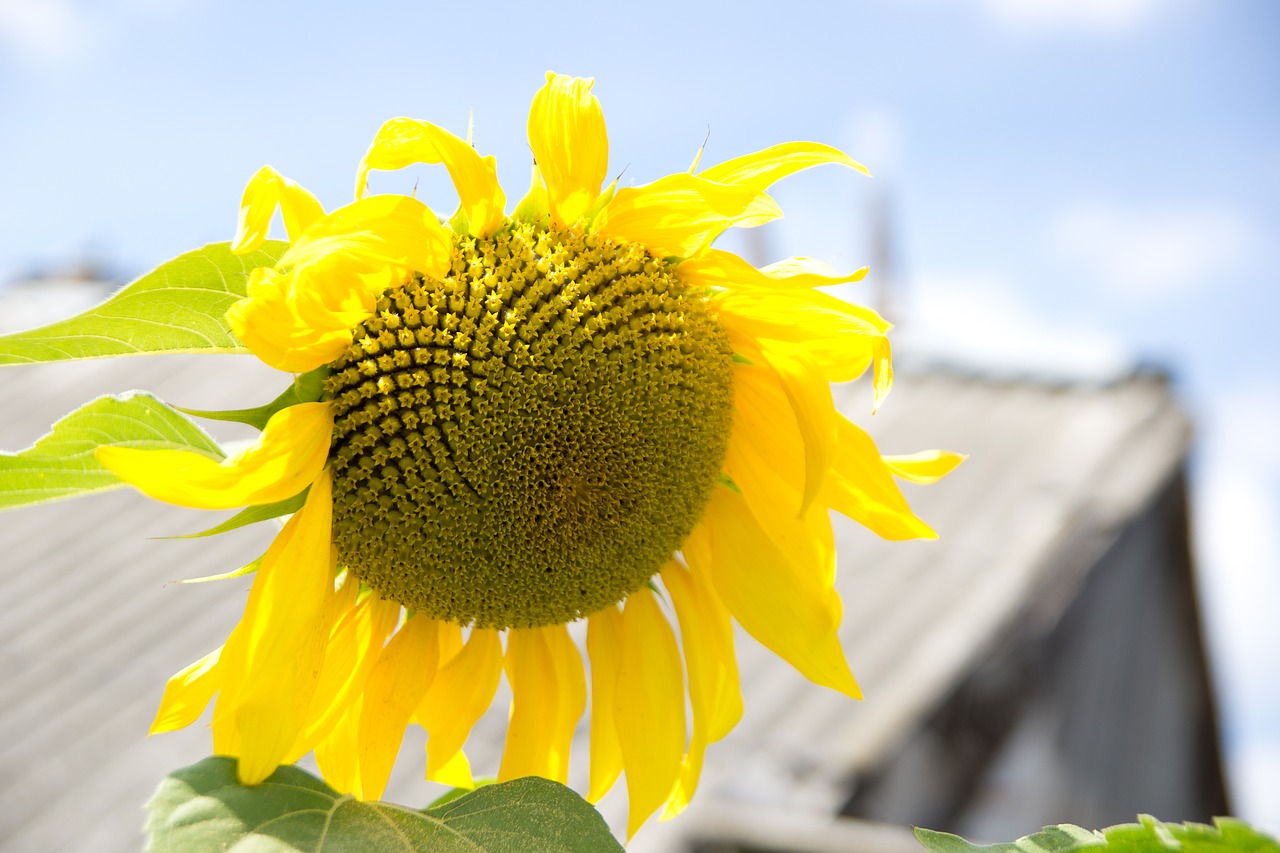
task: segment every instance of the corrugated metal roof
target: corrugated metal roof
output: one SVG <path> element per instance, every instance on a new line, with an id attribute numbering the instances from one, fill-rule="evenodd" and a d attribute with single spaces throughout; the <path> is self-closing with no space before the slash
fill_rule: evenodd
<path id="1" fill-rule="evenodd" d="M 942 373 L 902 374 L 887 405 L 873 418 L 863 416 L 871 401 L 864 385 L 837 389 L 841 404 L 876 434 L 885 453 L 939 446 L 969 452 L 973 457 L 941 485 L 905 488 L 913 505 L 941 534 L 937 542 L 885 543 L 853 524 L 839 524 L 839 585 L 846 607 L 841 635 L 867 699 L 861 704 L 812 685 L 744 635 L 738 644 L 747 709 L 740 727 L 710 751 L 700 795 L 682 820 L 646 827 L 631 846 L 634 851 L 674 850 L 678 839 L 737 807 L 757 803 L 803 815 L 834 815 L 855 772 L 875 766 L 943 697 L 1008 621 L 1026 612 L 1064 546 L 1117 527 L 1174 471 L 1188 444 L 1188 427 L 1162 380 L 1140 375 L 1106 386 L 1048 385 Z M 144 801 L 165 773 L 208 755 L 211 741 L 202 727 L 148 739 L 146 730 L 167 676 L 222 642 L 239 614 L 247 585 L 244 580 L 184 586 L 167 581 L 227 571 L 260 554 L 273 532 L 269 524 L 210 539 L 156 542 L 147 538 L 202 529 L 211 516 L 161 505 L 122 491 L 0 514 L 0 696 L 0 844 L 13 851 L 138 849 Z M 186 356 L 75 363 L 0 370 L 0 398 L 9 401 L 0 428 L 0 448 L 11 450 L 29 445 L 66 411 L 99 394 L 143 387 L 178 405 L 235 409 L 270 400 L 286 381 L 251 358 Z M 386 798 L 413 805 L 428 803 L 438 790 L 422 781 L 421 735 L 410 735 Z M 479 725 L 468 750 L 479 773 L 496 771 L 506 711 L 500 703 Z M 622 823 L 626 792 L 617 790 L 601 804 L 614 826 Z M 573 765 L 574 777 L 585 780 L 585 721 Z M 246 435 L 213 425 L 219 438 Z"/>

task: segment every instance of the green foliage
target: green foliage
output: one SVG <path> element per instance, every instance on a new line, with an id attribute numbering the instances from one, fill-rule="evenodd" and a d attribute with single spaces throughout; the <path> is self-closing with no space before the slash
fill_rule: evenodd
<path id="1" fill-rule="evenodd" d="M 248 788 L 237 783 L 234 759 L 213 757 L 167 776 L 149 804 L 146 827 L 154 853 L 196 853 L 234 849 L 239 853 L 317 853 L 321 850 L 383 853 L 617 853 L 622 850 L 597 812 L 572 791 L 556 783 L 533 777 L 484 787 L 423 811 L 381 802 L 364 802 L 339 794 L 309 774 L 293 766 L 280 767 L 262 784 Z"/>
<path id="2" fill-rule="evenodd" d="M 309 487 L 293 497 L 274 503 L 247 507 L 226 520 L 210 528 L 194 533 L 161 538 L 169 539 L 182 539 L 201 538 L 221 534 L 245 526 L 296 512 L 302 507 L 309 491 Z"/>
<path id="3" fill-rule="evenodd" d="M 220 460 L 225 456 L 213 440 L 184 416 L 149 394 L 134 392 L 124 395 L 99 397 L 57 421 L 50 432 L 29 448 L 14 454 L 0 454 L 0 510 L 106 490 L 121 485 L 120 481 L 97 461 L 93 451 L 99 446 L 110 445 L 147 449 L 178 449 L 193 450 Z"/>
<path id="4" fill-rule="evenodd" d="M 1241 853 L 1246 850 L 1261 853 L 1280 853 L 1280 845 L 1275 840 L 1239 821 L 1229 818 L 1216 818 L 1214 826 L 1189 822 L 1183 824 L 1163 823 L 1143 814 L 1138 824 L 1123 824 L 1095 832 L 1068 824 L 1046 827 L 1040 832 L 1012 842 L 984 846 L 972 844 L 954 835 L 916 828 L 916 837 L 930 853 L 1073 853 L 1078 850 L 1093 853 L 1167 853 L 1172 850 L 1181 853 Z"/>
<path id="5" fill-rule="evenodd" d="M 255 267 L 273 265 L 288 244 L 271 240 L 255 251 L 241 256 L 231 253 L 228 242 L 211 244 L 168 261 L 127 286 L 101 304 L 77 316 L 38 329 L 0 336 L 0 366 L 151 353 L 196 352 L 244 352 L 223 317 L 228 307 L 245 294 L 248 271 Z"/>
<path id="6" fill-rule="evenodd" d="M 320 401 L 324 389 L 324 383 L 330 371 L 326 365 L 296 377 L 293 383 L 272 402 L 250 409 L 219 411 L 197 410 L 181 407 L 180 411 L 193 416 L 215 420 L 232 421 L 246 424 L 262 430 L 271 416 L 285 408 L 300 403 Z"/>

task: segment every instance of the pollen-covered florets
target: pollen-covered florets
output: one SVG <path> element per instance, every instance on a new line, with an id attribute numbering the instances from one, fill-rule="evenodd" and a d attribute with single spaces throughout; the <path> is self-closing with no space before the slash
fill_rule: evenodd
<path id="1" fill-rule="evenodd" d="M 444 278 L 415 277 L 383 295 L 373 316 L 356 330 L 350 350 L 332 364 L 327 389 L 333 401 L 334 538 L 341 562 L 385 597 L 435 617 L 485 627 L 531 627 L 567 622 L 623 600 L 659 570 L 695 526 L 716 483 L 729 439 L 732 407 L 732 355 L 726 335 L 699 294 L 691 293 L 641 245 L 519 223 L 488 238 L 454 237 L 449 273 Z"/>

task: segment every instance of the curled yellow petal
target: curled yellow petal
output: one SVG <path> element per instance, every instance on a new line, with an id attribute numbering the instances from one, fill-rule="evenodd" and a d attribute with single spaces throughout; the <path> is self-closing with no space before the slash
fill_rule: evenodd
<path id="1" fill-rule="evenodd" d="M 200 509 L 221 509 L 273 503 L 296 495 L 316 479 L 327 458 L 332 430 L 332 413 L 327 401 L 292 405 L 273 415 L 254 445 L 220 462 L 193 451 L 139 449 L 109 446 L 98 447 L 96 454 L 99 461 L 123 481 L 157 500 Z"/>
<path id="2" fill-rule="evenodd" d="M 794 173 L 822 164 L 839 164 L 869 175 L 868 169 L 834 147 L 819 143 L 798 141 L 784 143 L 732 159 L 711 167 L 699 173 L 700 177 L 722 183 L 749 186 L 758 191 L 766 190 L 778 181 Z"/>
<path id="3" fill-rule="evenodd" d="M 585 678 L 580 654 L 563 625 L 509 631 L 505 665 L 513 696 L 507 740 L 498 776 L 500 782 L 534 774 L 563 783 L 567 780 L 569 752 L 574 728 L 584 709 L 586 697 Z"/>
<path id="4" fill-rule="evenodd" d="M 774 369 L 789 402 L 803 440 L 805 464 L 805 484 L 799 512 L 804 513 L 819 494 L 834 451 L 836 440 L 836 412 L 829 385 L 825 377 L 809 360 L 766 349 L 763 356 Z"/>
<path id="5" fill-rule="evenodd" d="M 895 540 L 936 538 L 936 533 L 913 513 L 892 477 L 893 471 L 880 454 L 870 436 L 843 416 L 839 416 L 837 446 L 833 465 L 824 487 L 824 499 L 831 508 L 864 525 L 885 539 Z"/>
<path id="6" fill-rule="evenodd" d="M 410 618 L 390 640 L 370 675 L 364 691 L 358 730 L 359 754 L 358 760 L 362 797 L 373 800 L 382 796 L 412 714 L 431 684 L 437 669 L 439 632 L 436 621 L 418 613 Z"/>
<path id="7" fill-rule="evenodd" d="M 748 187 L 722 184 L 684 173 L 676 173 L 640 187 L 619 189 L 595 220 L 594 233 L 618 240 L 642 243 L 660 256 L 692 257 L 702 251 L 725 230 L 734 225 L 759 224 L 781 216 L 781 211 L 773 200 L 762 192 Z"/>
<path id="8" fill-rule="evenodd" d="M 862 280 L 866 275 L 869 268 L 862 267 L 846 275 L 837 274 L 825 264 L 814 259 L 795 257 L 758 269 L 740 257 L 729 252 L 712 248 L 696 257 L 688 258 L 675 267 L 676 276 L 688 285 L 729 289 L 739 287 L 750 287 L 789 290 L 829 286 Z"/>
<path id="9" fill-rule="evenodd" d="M 588 78 L 575 78 L 548 71 L 545 85 L 533 96 L 528 123 L 529 142 L 546 187 L 550 215 L 555 224 L 569 226 L 583 217 L 593 206 L 608 169 L 608 139 L 600 101 L 590 92 L 595 80 Z"/>
<path id="10" fill-rule="evenodd" d="M 368 173 L 372 170 L 397 170 L 416 163 L 443 164 L 449 172 L 460 199 L 460 208 L 469 226 L 468 233 L 478 237 L 487 237 L 504 222 L 505 196 L 498 182 L 495 163 L 492 157 L 481 157 L 468 142 L 433 124 L 402 117 L 389 120 L 381 127 L 359 165 L 356 186 L 356 198 L 362 198 L 365 193 Z"/>
<path id="11" fill-rule="evenodd" d="M 167 683 L 149 733 L 154 734 L 171 731 L 186 727 L 198 719 L 219 688 L 222 679 L 218 664 L 221 646 L 172 676 Z"/>
<path id="12" fill-rule="evenodd" d="M 622 759 L 615 723 L 615 697 L 621 658 L 622 630 L 622 616 L 616 607 L 610 606 L 588 618 L 587 647 L 591 668 L 591 704 L 589 789 L 586 799 L 594 804 L 609 791 L 622 771 Z"/>
<path id="13" fill-rule="evenodd" d="M 426 779 L 465 788 L 474 787 L 468 763 L 462 749 L 473 727 L 490 705 L 496 692 L 502 669 L 502 647 L 498 632 L 491 629 L 474 629 L 462 649 L 440 669 L 417 710 L 416 717 L 428 733 Z"/>
<path id="14" fill-rule="evenodd" d="M 884 455 L 882 459 L 894 475 L 921 484 L 932 484 L 947 475 L 966 459 L 968 455 L 944 450 L 935 449 L 904 455 Z"/>
<path id="15" fill-rule="evenodd" d="M 227 320 L 239 339 L 266 364 L 291 372 L 305 372 L 338 358 L 352 343 L 352 328 L 372 315 L 380 293 L 415 272 L 439 277 L 448 268 L 449 236 L 429 209 L 414 199 L 398 196 L 373 196 L 345 206 L 315 221 L 288 249 L 275 269 L 259 268 L 252 271 L 246 296 L 227 309 Z"/>
<path id="16" fill-rule="evenodd" d="M 680 776 L 685 747 L 685 698 L 683 669 L 673 631 L 650 589 L 642 588 L 626 599 L 621 628 L 621 651 L 614 709 L 617 736 L 626 774 L 629 803 L 628 838 L 668 799 Z"/>
<path id="17" fill-rule="evenodd" d="M 705 545 L 685 550 L 692 571 L 706 574 L 711 579 L 717 595 L 745 630 L 813 681 L 860 699 L 860 691 L 850 672 L 836 633 L 840 622 L 841 608 L 837 594 L 827 585 L 825 575 L 798 567 L 791 556 L 777 546 L 753 515 L 741 496 L 728 489 L 719 488 L 714 492 L 701 524 L 689 538 L 707 536 Z"/>
<path id="18" fill-rule="evenodd" d="M 331 540 L 332 500 L 330 478 L 326 471 L 313 483 L 304 507 L 293 515 L 265 554 L 252 586 L 244 614 L 224 646 L 219 665 L 225 672 L 214 715 L 215 742 L 232 743 L 239 758 L 238 772 L 241 784 L 254 785 L 268 777 L 288 754 L 303 727 L 305 715 L 322 668 L 328 632 L 325 616 L 332 595 L 335 557 Z M 218 729 L 232 730 L 220 738 Z"/>
<path id="19" fill-rule="evenodd" d="M 316 220 L 324 215 L 323 208 L 313 195 L 298 184 L 282 175 L 270 166 L 263 166 L 252 176 L 243 193 L 236 232 L 231 248 L 233 252 L 242 253 L 254 250 L 265 241 L 271 219 L 278 205 L 282 214 L 289 239 L 294 240 Z"/>

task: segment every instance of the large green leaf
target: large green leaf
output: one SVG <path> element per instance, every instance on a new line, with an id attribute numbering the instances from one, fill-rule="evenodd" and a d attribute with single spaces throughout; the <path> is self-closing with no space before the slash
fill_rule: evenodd
<path id="1" fill-rule="evenodd" d="M 1002 843 L 983 846 L 972 844 L 954 835 L 918 828 L 914 831 L 922 845 L 932 853 L 1074 853 L 1081 850 L 1090 853 L 1209 853 L 1280 853 L 1280 843 L 1240 821 L 1229 818 L 1216 818 L 1214 826 L 1196 823 L 1163 823 L 1143 814 L 1138 824 L 1123 824 L 1095 832 L 1067 824 L 1045 827 L 1042 831 L 1010 843 Z"/>
<path id="2" fill-rule="evenodd" d="M 0 366 L 151 353 L 194 352 L 244 352 L 223 317 L 229 306 L 245 294 L 248 272 L 255 267 L 273 265 L 288 244 L 271 240 L 255 251 L 241 256 L 231 253 L 228 242 L 211 244 L 168 261 L 114 294 L 101 304 L 77 316 L 37 329 L 0 336 Z"/>
<path id="3" fill-rule="evenodd" d="M 149 394 L 133 392 L 124 395 L 99 397 L 57 421 L 50 432 L 29 448 L 16 453 L 0 453 L 0 510 L 100 491 L 122 485 L 115 476 L 98 463 L 93 451 L 99 446 L 112 445 L 148 449 L 185 449 L 198 451 L 219 460 L 225 457 L 215 441 L 183 415 Z"/>
<path id="4" fill-rule="evenodd" d="M 148 806 L 147 834 L 155 853 L 196 853 L 234 849 L 238 853 L 317 853 L 321 851 L 359 851 L 366 853 L 618 853 L 622 850 L 597 812 L 570 789 L 550 781 L 534 777 L 486 786 L 446 803 L 421 811 L 383 802 L 364 802 L 339 794 L 313 776 L 293 766 L 280 767 L 265 782 L 251 788 L 237 784 L 234 759 L 213 757 L 167 776 Z"/>

